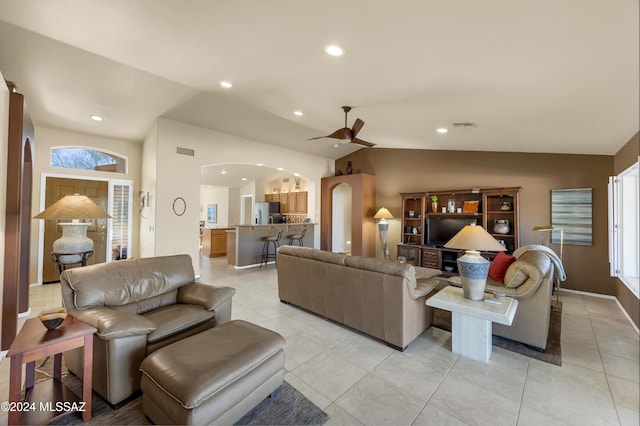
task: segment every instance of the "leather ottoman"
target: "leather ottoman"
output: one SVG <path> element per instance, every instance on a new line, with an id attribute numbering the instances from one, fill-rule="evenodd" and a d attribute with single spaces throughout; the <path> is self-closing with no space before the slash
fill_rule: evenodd
<path id="1" fill-rule="evenodd" d="M 276 333 L 245 321 L 235 320 L 207 330 L 164 347 L 150 354 L 141 364 L 142 377 L 141 381 L 143 412 L 156 424 L 199 424 L 233 424 L 265 398 L 275 392 L 283 382 L 285 359 L 284 349 L 285 339 Z"/>

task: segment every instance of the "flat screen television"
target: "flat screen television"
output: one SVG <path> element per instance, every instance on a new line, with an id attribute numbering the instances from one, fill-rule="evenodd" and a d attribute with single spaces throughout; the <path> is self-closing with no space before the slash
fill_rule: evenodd
<path id="1" fill-rule="evenodd" d="M 425 228 L 427 231 L 427 245 L 438 247 L 442 246 L 447 242 L 466 225 L 468 225 L 475 221 L 473 218 L 451 217 L 429 217 L 425 219 Z"/>

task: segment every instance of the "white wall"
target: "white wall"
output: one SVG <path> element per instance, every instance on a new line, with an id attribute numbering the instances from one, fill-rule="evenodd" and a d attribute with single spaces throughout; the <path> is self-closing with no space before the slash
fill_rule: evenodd
<path id="1" fill-rule="evenodd" d="M 200 221 L 204 221 L 206 227 L 229 227 L 229 188 L 225 187 L 220 187 L 208 185 L 201 185 L 200 192 Z M 217 223 L 207 222 L 208 206 L 212 204 L 217 204 Z"/>
<path id="2" fill-rule="evenodd" d="M 139 256 L 139 243 L 138 239 L 140 222 L 136 195 L 140 189 L 140 167 L 142 143 L 103 137 L 44 127 L 36 126 L 34 130 L 34 158 L 32 211 L 34 215 L 44 209 L 44 175 L 65 177 L 95 179 L 115 179 L 130 180 L 134 182 L 134 210 L 132 229 L 132 256 Z M 115 153 L 127 159 L 128 167 L 126 174 L 88 170 L 80 170 L 51 167 L 51 149 L 57 147 L 67 147 L 69 146 L 78 146 L 98 149 Z M 30 278 L 30 282 L 41 282 L 42 275 L 39 267 L 42 263 L 43 250 L 41 246 L 43 240 L 44 220 L 33 220 L 31 229 Z"/>
<path id="3" fill-rule="evenodd" d="M 196 273 L 199 274 L 199 242 L 200 166 L 211 165 L 214 158 L 216 164 L 228 163 L 280 165 L 285 158 L 288 164 L 296 164 L 296 170 L 305 170 L 305 177 L 309 182 L 309 206 L 310 216 L 314 222 L 319 221 L 319 211 L 320 195 L 316 188 L 320 188 L 320 178 L 334 174 L 334 161 L 327 159 L 195 126 L 164 118 L 158 118 L 156 133 L 145 140 L 143 167 L 143 186 L 147 176 L 151 174 L 153 156 L 147 154 L 148 145 L 156 145 L 156 180 L 155 197 L 151 196 L 152 206 L 155 210 L 155 256 L 183 253 L 191 255 Z M 177 196 L 185 199 L 187 207 L 184 215 L 176 216 L 172 210 L 172 203 Z M 195 157 L 176 154 L 176 147 L 195 149 Z M 150 245 L 145 239 L 152 238 L 143 228 L 140 235 L 142 248 Z M 319 228 L 316 237 L 317 246 L 319 246 Z"/>
<path id="4" fill-rule="evenodd" d="M 155 250 L 155 220 L 157 189 L 156 181 L 157 159 L 157 123 L 155 123 L 143 144 L 141 161 L 140 186 L 141 190 L 149 193 L 149 206 L 143 209 L 141 213 L 139 239 L 140 243 L 139 256 L 144 258 L 154 256 Z"/>
<path id="5" fill-rule="evenodd" d="M 2 307 L 4 287 L 4 250 L 5 232 L 6 210 L 6 195 L 7 183 L 6 174 L 7 162 L 8 140 L 9 99 L 10 95 L 8 89 L 4 83 L 0 83 L 0 173 L 4 174 L 0 178 L 0 307 Z M 0 71 L 0 82 L 4 82 L 4 78 Z M 0 314 L 0 331 L 2 330 L 1 326 L 2 322 L 2 317 Z M 3 356 L 0 356 L 1 361 Z"/>

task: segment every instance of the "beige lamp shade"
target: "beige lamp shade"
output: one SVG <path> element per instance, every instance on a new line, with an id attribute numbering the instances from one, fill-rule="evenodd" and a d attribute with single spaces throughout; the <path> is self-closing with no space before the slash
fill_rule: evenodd
<path id="1" fill-rule="evenodd" d="M 390 212 L 389 210 L 384 207 L 381 207 L 374 216 L 374 219 L 389 219 L 393 218 L 393 216 Z"/>
<path id="2" fill-rule="evenodd" d="M 75 194 L 65 196 L 34 217 L 34 218 L 39 219 L 71 220 L 76 219 L 90 219 L 111 218 L 111 216 L 89 198 L 83 195 Z"/>
<path id="3" fill-rule="evenodd" d="M 470 224 L 472 225 L 467 225 L 445 244 L 444 247 L 457 249 L 483 251 L 505 251 L 505 248 L 481 226 Z"/>

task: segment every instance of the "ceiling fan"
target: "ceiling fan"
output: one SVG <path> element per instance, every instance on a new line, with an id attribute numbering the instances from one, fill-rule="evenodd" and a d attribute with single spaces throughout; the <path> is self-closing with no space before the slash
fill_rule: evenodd
<path id="1" fill-rule="evenodd" d="M 365 124 L 361 119 L 357 118 L 354 123 L 351 129 L 347 127 L 347 115 L 351 108 L 350 106 L 342 106 L 342 108 L 345 113 L 345 127 L 337 130 L 329 135 L 307 139 L 312 140 L 324 138 L 328 138 L 339 139 L 343 143 L 354 143 L 362 145 L 367 147 L 371 147 L 375 146 L 375 144 L 363 140 L 356 137 L 359 132 Z"/>

